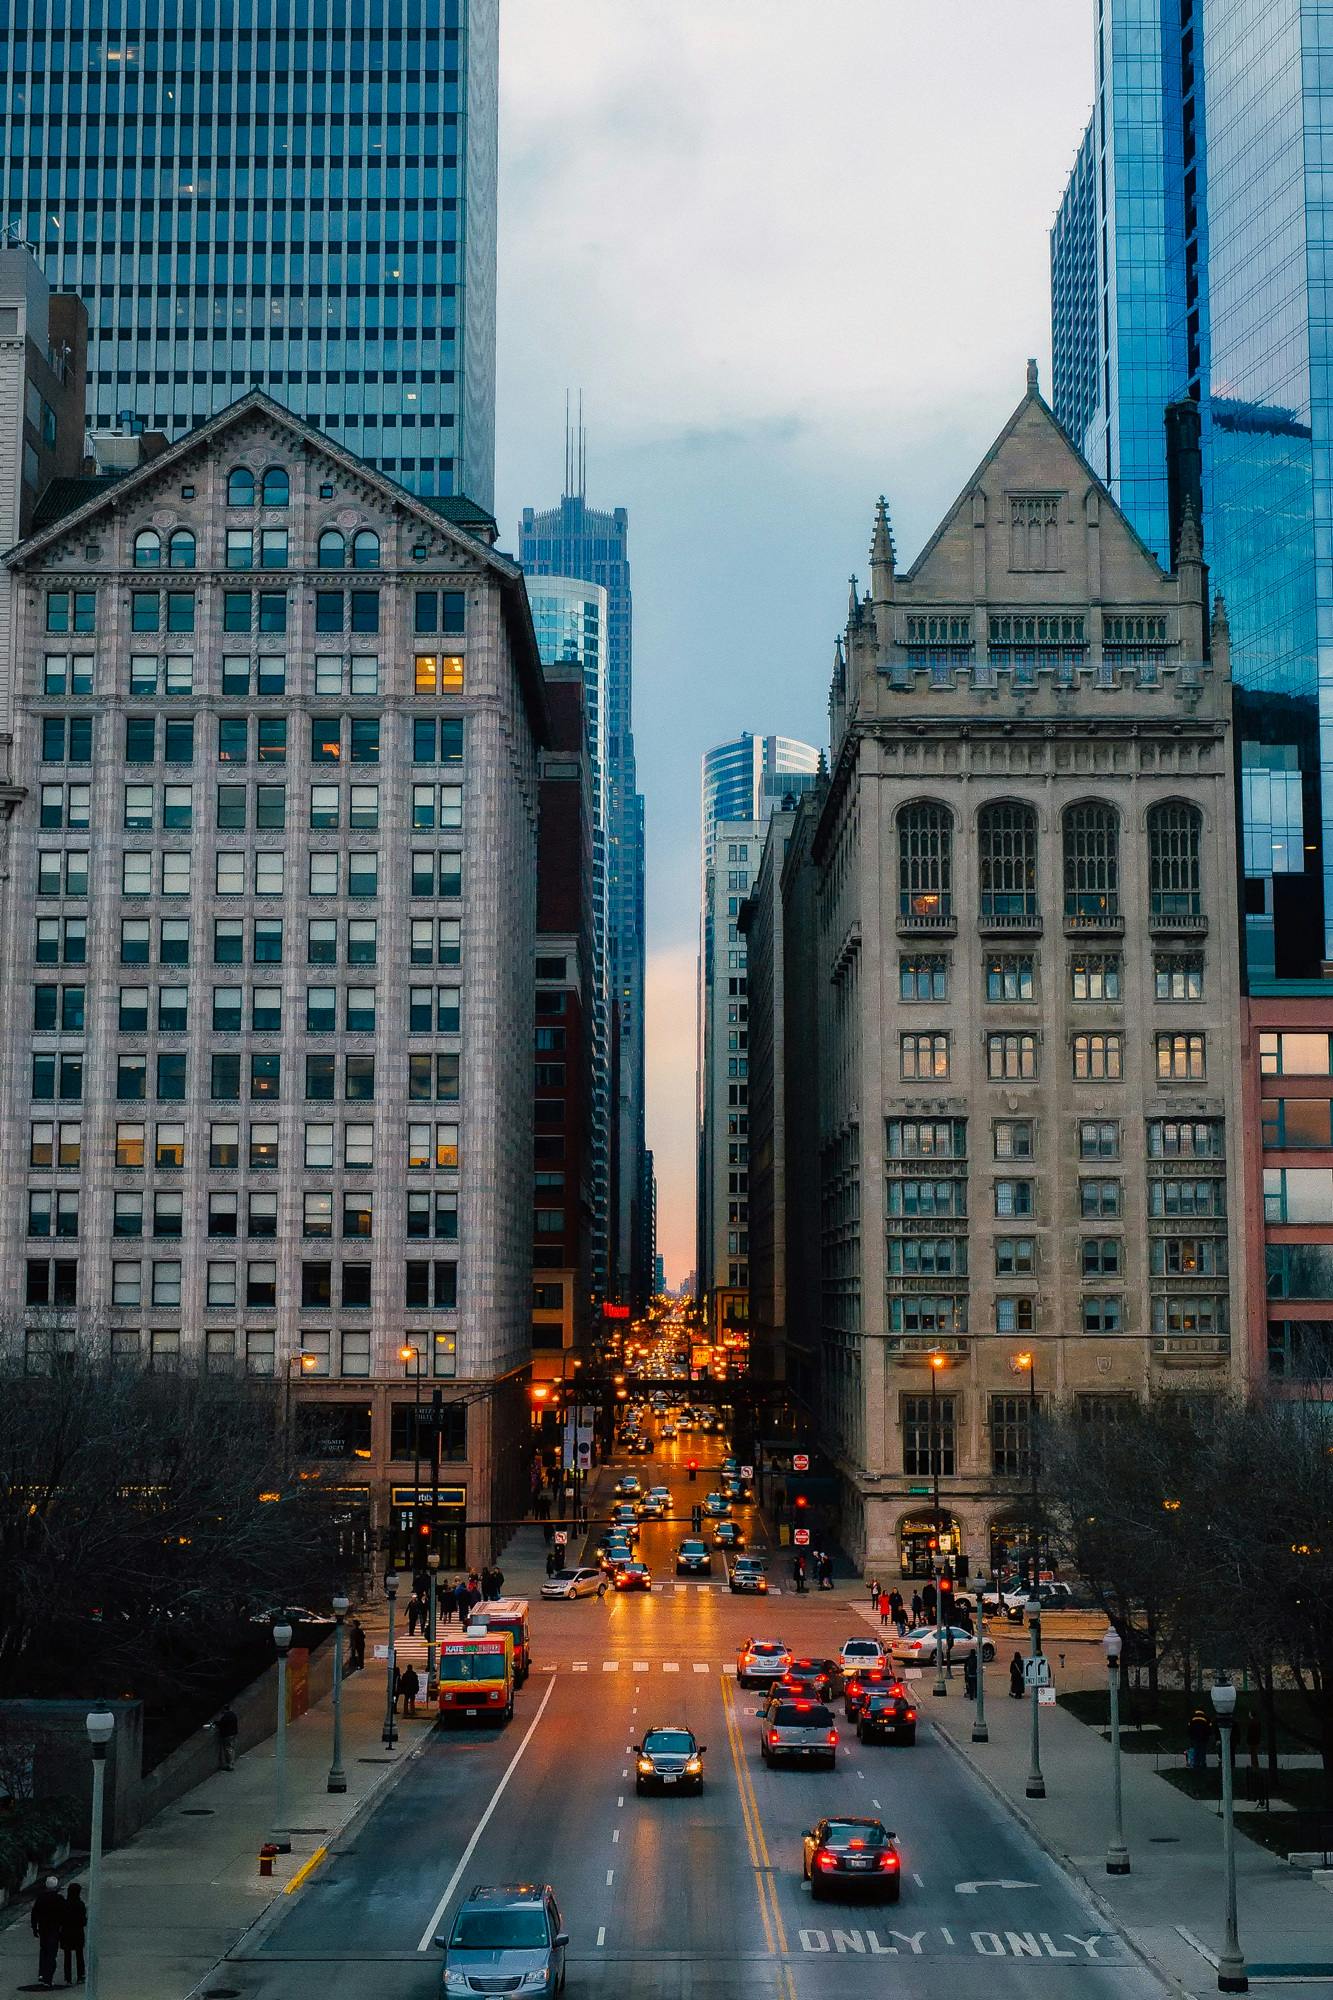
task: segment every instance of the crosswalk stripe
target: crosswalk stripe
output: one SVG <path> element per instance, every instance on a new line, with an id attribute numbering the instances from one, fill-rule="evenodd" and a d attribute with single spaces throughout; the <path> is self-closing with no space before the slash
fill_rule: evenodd
<path id="1" fill-rule="evenodd" d="M 722 1672 L 724 1676 L 736 1677 L 737 1673 L 737 1669 L 734 1663 L 729 1662 L 723 1665 Z"/>
<path id="2" fill-rule="evenodd" d="M 663 1673 L 675 1673 L 679 1672 L 679 1663 L 674 1661 L 663 1661 L 661 1664 Z"/>
<path id="3" fill-rule="evenodd" d="M 612 1659 L 602 1661 L 602 1672 L 614 1672 L 619 1670 L 620 1662 L 618 1659 Z"/>
<path id="4" fill-rule="evenodd" d="M 581 1672 L 587 1672 L 589 1664 L 585 1661 L 576 1661 L 571 1664 L 571 1671 L 578 1673 Z"/>
<path id="5" fill-rule="evenodd" d="M 707 1662 L 695 1662 L 693 1665 L 693 1671 L 697 1674 L 708 1674 L 711 1668 Z"/>
<path id="6" fill-rule="evenodd" d="M 638 1660 L 633 1661 L 633 1671 L 637 1673 L 645 1673 L 649 1671 L 649 1662 Z"/>

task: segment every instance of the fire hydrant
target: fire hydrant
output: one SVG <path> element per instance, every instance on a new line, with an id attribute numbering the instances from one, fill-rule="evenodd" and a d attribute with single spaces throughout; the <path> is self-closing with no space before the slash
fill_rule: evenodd
<path id="1" fill-rule="evenodd" d="M 259 1852 L 259 1872 L 261 1876 L 272 1877 L 274 1870 L 274 1859 L 279 1850 L 274 1843 L 264 1843 Z"/>

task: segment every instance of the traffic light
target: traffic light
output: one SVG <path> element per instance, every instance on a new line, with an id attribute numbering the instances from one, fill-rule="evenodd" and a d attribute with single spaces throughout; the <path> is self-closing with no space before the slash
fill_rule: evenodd
<path id="1" fill-rule="evenodd" d="M 687 1474 L 688 1478 L 691 1482 L 695 1481 L 697 1477 L 698 1463 L 696 1459 L 691 1459 L 688 1463 Z"/>
<path id="2" fill-rule="evenodd" d="M 799 1493 L 795 1496 L 794 1503 L 795 1507 L 799 1510 L 805 1509 L 808 1505 L 807 1496 L 803 1493 Z"/>
<path id="3" fill-rule="evenodd" d="M 946 1615 L 941 1622 L 948 1622 L 947 1616 L 952 1604 L 953 1583 L 951 1578 L 947 1574 L 941 1576 L 939 1580 L 940 1599 L 942 1608 Z"/>

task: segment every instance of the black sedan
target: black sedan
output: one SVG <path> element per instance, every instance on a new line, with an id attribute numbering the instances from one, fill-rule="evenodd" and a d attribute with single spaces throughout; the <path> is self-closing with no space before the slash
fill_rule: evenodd
<path id="1" fill-rule="evenodd" d="M 831 1893 L 845 1897 L 860 1892 L 895 1904 L 900 1899 L 901 1861 L 893 1836 L 877 1819 L 861 1818 L 823 1819 L 803 1835 L 803 1874 L 814 1900 L 821 1900 Z"/>
<path id="2" fill-rule="evenodd" d="M 650 1790 L 690 1790 L 703 1793 L 703 1758 L 706 1746 L 699 1744 L 689 1728 L 674 1726 L 656 1726 L 646 1733 L 641 1744 L 636 1746 L 636 1792 L 641 1795 Z"/>
<path id="3" fill-rule="evenodd" d="M 898 1742 L 910 1745 L 916 1741 L 917 1711 L 914 1702 L 900 1684 L 866 1690 L 861 1702 L 857 1718 L 857 1737 L 862 1742 Z"/>
<path id="4" fill-rule="evenodd" d="M 675 1566 L 677 1575 L 712 1575 L 711 1552 L 702 1540 L 688 1539 L 681 1542 L 677 1552 Z"/>
<path id="5" fill-rule="evenodd" d="M 838 1662 L 830 1658 L 798 1656 L 792 1659 L 783 1678 L 785 1686 L 790 1686 L 792 1690 L 818 1701 L 831 1702 L 843 1690 L 843 1676 Z"/>

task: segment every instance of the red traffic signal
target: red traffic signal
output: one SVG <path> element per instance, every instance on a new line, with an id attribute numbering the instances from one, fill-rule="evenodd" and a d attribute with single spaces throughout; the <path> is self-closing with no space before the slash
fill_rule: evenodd
<path id="1" fill-rule="evenodd" d="M 808 1504 L 806 1495 L 802 1494 L 795 1495 L 794 1505 L 799 1509 L 804 1509 Z"/>

